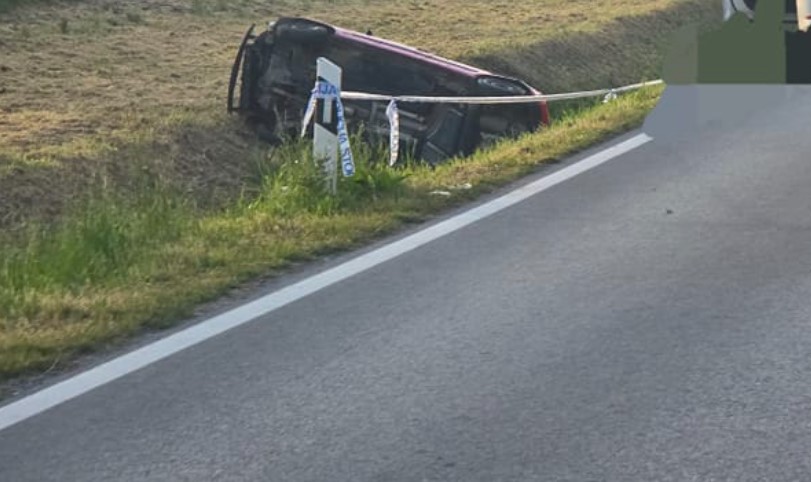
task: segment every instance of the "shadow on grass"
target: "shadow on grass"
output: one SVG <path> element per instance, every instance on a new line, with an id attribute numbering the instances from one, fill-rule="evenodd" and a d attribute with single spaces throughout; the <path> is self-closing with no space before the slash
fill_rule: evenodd
<path id="1" fill-rule="evenodd" d="M 530 46 L 464 59 L 466 61 L 500 73 L 523 79 L 545 93 L 556 93 L 616 87 L 661 77 L 664 55 L 675 33 L 687 26 L 698 24 L 703 29 L 721 22 L 720 5 L 713 1 L 691 0 L 663 10 L 644 15 L 622 17 L 594 33 L 567 33 L 553 40 L 547 40 Z"/>
<path id="2" fill-rule="evenodd" d="M 53 222 L 65 215 L 76 201 L 101 190 L 114 191 L 124 196 L 137 194 L 140 186 L 134 181 L 146 173 L 182 192 L 201 208 L 218 208 L 235 201 L 247 184 L 261 177 L 257 167 L 266 148 L 235 119 L 228 119 L 223 115 L 190 117 L 172 125 L 157 125 L 143 132 L 136 130 L 127 133 L 125 138 L 104 140 L 111 147 L 89 154 L 64 147 L 56 154 L 0 152 L 0 228 L 6 231 L 15 230 L 29 222 Z"/>

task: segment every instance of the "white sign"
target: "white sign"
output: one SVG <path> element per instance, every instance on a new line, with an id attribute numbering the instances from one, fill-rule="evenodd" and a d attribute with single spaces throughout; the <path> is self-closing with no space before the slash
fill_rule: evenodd
<path id="1" fill-rule="evenodd" d="M 314 157 L 319 160 L 323 160 L 329 186 L 331 192 L 335 193 L 337 189 L 337 167 L 340 158 L 343 175 L 348 178 L 354 175 L 355 169 L 341 96 L 341 81 L 342 71 L 338 66 L 324 58 L 319 58 L 317 62 L 317 80 L 305 113 L 303 121 L 302 136 L 306 133 L 306 128 L 315 117 L 314 134 Z M 323 102 L 322 112 L 317 115 L 315 111 L 319 100 Z"/>

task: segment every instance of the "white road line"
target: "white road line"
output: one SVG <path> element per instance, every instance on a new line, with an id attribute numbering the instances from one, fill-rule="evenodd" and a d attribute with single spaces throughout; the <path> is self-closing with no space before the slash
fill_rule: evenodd
<path id="1" fill-rule="evenodd" d="M 318 291 L 395 258 L 516 204 L 530 197 L 635 149 L 653 140 L 643 133 L 592 155 L 572 165 L 508 193 L 498 198 L 399 240 L 220 315 L 214 317 L 144 347 L 138 349 L 0 408 L 0 431 L 126 375 L 292 303 Z"/>

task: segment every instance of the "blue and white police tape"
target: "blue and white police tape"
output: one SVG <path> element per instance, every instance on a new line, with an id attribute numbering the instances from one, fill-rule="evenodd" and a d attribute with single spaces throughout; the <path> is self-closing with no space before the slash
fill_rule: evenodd
<path id="1" fill-rule="evenodd" d="M 339 149 L 341 160 L 342 170 L 344 177 L 350 177 L 354 175 L 355 171 L 355 166 L 350 144 L 349 136 L 346 124 L 344 107 L 341 98 L 341 93 L 337 86 L 325 80 L 318 80 L 311 94 L 304 117 L 301 136 L 304 137 L 308 126 L 313 120 L 318 100 L 331 101 L 335 101 L 336 107 L 338 138 Z"/>
<path id="2" fill-rule="evenodd" d="M 624 93 L 646 87 L 664 84 L 662 80 L 655 80 L 613 88 L 608 88 L 588 91 L 552 94 L 538 94 L 514 96 L 480 96 L 460 97 L 438 96 L 417 96 L 405 95 L 397 96 L 366 93 L 362 92 L 344 91 L 340 94 L 343 100 L 358 100 L 387 102 L 394 100 L 399 103 L 423 103 L 493 105 L 516 104 L 539 102 L 551 102 L 578 99 Z"/>
<path id="3" fill-rule="evenodd" d="M 386 112 L 391 129 L 390 136 L 390 165 L 396 164 L 399 152 L 399 112 L 397 103 L 439 103 L 462 104 L 495 105 L 514 104 L 538 102 L 551 102 L 604 96 L 603 103 L 607 103 L 617 98 L 618 94 L 652 86 L 660 85 L 664 83 L 661 79 L 638 83 L 615 88 L 611 88 L 588 91 L 553 94 L 538 94 L 518 96 L 507 96 L 487 97 L 483 96 L 461 97 L 427 96 L 397 96 L 363 93 L 365 92 L 342 92 L 340 97 L 346 100 L 361 100 L 368 101 L 389 102 Z"/>
<path id="4" fill-rule="evenodd" d="M 393 166 L 397 163 L 399 154 L 399 139 L 400 135 L 399 128 L 399 113 L 396 101 L 393 99 L 389 102 L 386 113 L 390 126 L 390 156 L 389 165 Z"/>
<path id="5" fill-rule="evenodd" d="M 612 101 L 617 99 L 617 95 L 616 91 L 613 89 L 607 93 L 604 98 L 603 101 L 604 104 Z"/>

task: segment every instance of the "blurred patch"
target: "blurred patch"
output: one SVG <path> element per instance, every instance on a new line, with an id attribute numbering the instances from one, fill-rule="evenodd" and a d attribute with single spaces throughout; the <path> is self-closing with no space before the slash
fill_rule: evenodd
<path id="1" fill-rule="evenodd" d="M 720 27 L 706 32 L 701 32 L 693 26 L 682 29 L 674 36 L 664 64 L 663 78 L 669 85 L 692 84 L 774 84 L 811 83 L 811 34 L 807 33 L 811 11 L 811 0 L 723 0 L 719 13 L 725 20 Z"/>
<path id="2" fill-rule="evenodd" d="M 753 118 L 768 118 L 770 112 L 791 101 L 794 96 L 808 93 L 807 86 L 790 84 L 811 84 L 811 33 L 806 33 L 810 0 L 723 0 L 719 12 L 725 21 L 718 28 L 702 31 L 696 26 L 683 27 L 674 37 L 665 58 L 662 75 L 667 86 L 658 104 L 645 121 L 643 131 L 660 141 L 686 142 L 691 137 L 705 134 L 713 129 L 734 129 L 741 121 Z"/>

